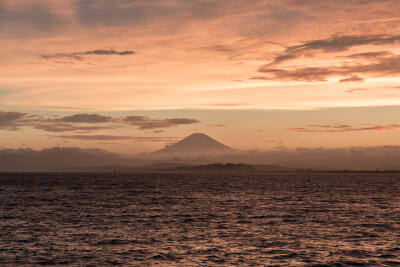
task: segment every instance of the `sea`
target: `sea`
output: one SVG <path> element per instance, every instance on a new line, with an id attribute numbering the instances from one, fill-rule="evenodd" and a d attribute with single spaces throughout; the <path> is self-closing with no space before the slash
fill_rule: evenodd
<path id="1" fill-rule="evenodd" d="M 145 173 L 141 174 L 83 173 L 0 173 L 0 266 L 37 266 L 41 265 L 70 266 L 281 266 L 400 266 L 400 173 L 299 173 L 266 173 L 260 174 L 228 173 L 223 174 Z"/>

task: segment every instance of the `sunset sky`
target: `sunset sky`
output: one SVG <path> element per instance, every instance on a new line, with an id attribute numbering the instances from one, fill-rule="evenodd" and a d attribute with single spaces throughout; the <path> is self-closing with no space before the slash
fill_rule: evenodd
<path id="1" fill-rule="evenodd" d="M 96 148 L 128 154 L 153 151 L 196 132 L 202 132 L 236 149 L 281 150 L 303 147 L 320 148 L 395 146 L 400 146 L 400 0 L 162 0 L 0 0 L 0 148 L 25 148 L 40 149 L 57 146 L 67 147 Z"/>

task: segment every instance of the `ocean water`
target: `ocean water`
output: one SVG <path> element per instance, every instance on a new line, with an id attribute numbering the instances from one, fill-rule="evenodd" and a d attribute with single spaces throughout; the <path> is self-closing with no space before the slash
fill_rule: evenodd
<path id="1" fill-rule="evenodd" d="M 77 266 L 103 266 L 114 265 L 137 266 L 400 266 L 400 174 L 351 173 L 275 173 L 258 175 L 233 174 L 16 174 L 4 174 L 0 175 L 0 266 L 58 265 Z"/>

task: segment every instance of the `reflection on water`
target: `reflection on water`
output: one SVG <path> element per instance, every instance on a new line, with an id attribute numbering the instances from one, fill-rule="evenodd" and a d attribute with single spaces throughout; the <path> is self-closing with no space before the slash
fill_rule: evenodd
<path id="1" fill-rule="evenodd" d="M 0 261 L 3 265 L 42 264 L 91 265 L 115 265 L 119 264 L 136 266 L 161 265 L 171 266 L 260 265 L 285 266 L 400 266 L 400 174 L 298 174 L 233 175 L 137 174 L 123 174 L 115 176 L 111 174 L 0 174 Z"/>

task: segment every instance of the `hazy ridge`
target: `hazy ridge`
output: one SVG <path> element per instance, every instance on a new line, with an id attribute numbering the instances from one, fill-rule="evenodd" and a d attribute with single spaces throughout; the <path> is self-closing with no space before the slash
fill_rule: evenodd
<path id="1" fill-rule="evenodd" d="M 54 147 L 37 151 L 30 149 L 8 149 L 0 150 L 0 172 L 29 172 L 56 171 L 107 172 L 120 171 L 125 172 L 148 171 L 269 171 L 279 171 L 303 169 L 324 170 L 400 170 L 400 146 L 363 147 L 336 149 L 321 148 L 283 149 L 267 151 L 242 151 L 231 148 L 203 134 L 194 134 L 174 144 L 152 153 L 134 155 L 124 155 L 97 149 L 89 149 Z"/>

